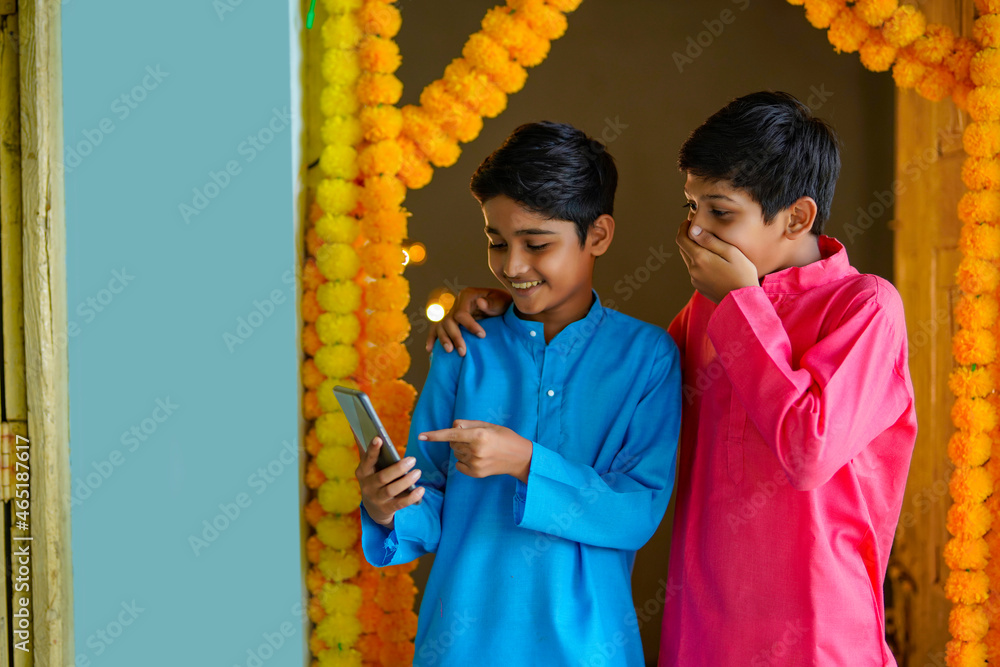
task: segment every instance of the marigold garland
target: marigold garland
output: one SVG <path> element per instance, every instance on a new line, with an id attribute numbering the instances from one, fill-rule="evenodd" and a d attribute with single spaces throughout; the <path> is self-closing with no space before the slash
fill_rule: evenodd
<path id="1" fill-rule="evenodd" d="M 401 28 L 401 15 L 393 0 L 324 0 L 326 15 L 319 30 L 325 50 L 317 66 L 326 84 L 319 95 L 319 109 L 325 118 L 319 133 L 324 147 L 319 157 L 320 180 L 305 233 L 307 258 L 303 272 L 302 347 L 307 356 L 302 365 L 303 415 L 312 422 L 304 442 L 308 455 L 305 484 L 314 491 L 303 512 L 314 533 L 307 539 L 309 615 L 315 627 L 309 641 L 314 667 L 411 664 L 417 620 L 412 608 L 416 591 L 410 575 L 415 564 L 376 570 L 365 561 L 360 549 L 359 490 L 353 474 L 360 458 L 350 428 L 332 393 L 335 384 L 357 387 L 368 392 L 399 452 L 403 453 L 417 391 L 401 379 L 411 361 L 404 343 L 411 326 L 404 312 L 410 300 L 409 285 L 403 275 L 409 213 L 402 207 L 408 190 L 430 183 L 434 168 L 454 164 L 461 152 L 459 144 L 471 141 L 482 131 L 483 121 L 505 110 L 508 96 L 524 86 L 527 67 L 536 66 L 548 55 L 551 41 L 565 34 L 568 12 L 575 10 L 581 0 L 513 0 L 486 13 L 480 31 L 470 36 L 460 57 L 447 67 L 442 78 L 425 87 L 418 106 L 397 107 L 403 84 L 395 75 L 402 61 L 394 37 Z"/>

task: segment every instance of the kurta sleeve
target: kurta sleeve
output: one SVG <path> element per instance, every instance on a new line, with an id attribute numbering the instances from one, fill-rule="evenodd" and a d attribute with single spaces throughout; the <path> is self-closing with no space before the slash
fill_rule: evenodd
<path id="1" fill-rule="evenodd" d="M 911 401 L 906 381 L 896 364 L 905 363 L 905 326 L 898 295 L 878 285 L 875 293 L 856 306 L 829 333 L 802 354 L 797 365 L 793 364 L 791 341 L 766 293 L 759 286 L 734 290 L 721 301 L 708 324 L 708 334 L 717 350 L 736 343 L 742 346 L 743 354 L 719 356 L 743 408 L 779 461 L 794 488 L 807 491 L 821 486 L 880 434 L 898 420 Z"/>
<path id="2" fill-rule="evenodd" d="M 416 438 L 422 432 L 450 427 L 453 421 L 459 369 L 463 358 L 456 354 L 446 354 L 438 341 L 434 347 L 428 376 L 413 413 L 406 454 L 416 459 L 416 467 L 423 471 L 418 484 L 425 489 L 421 504 L 408 506 L 394 515 L 394 530 L 390 531 L 372 520 L 362 505 L 362 548 L 369 563 L 379 567 L 407 563 L 425 554 L 435 552 L 441 537 L 441 515 L 447 481 L 448 467 L 451 450 L 447 443 L 421 441 Z"/>
<path id="3" fill-rule="evenodd" d="M 593 467 L 567 459 L 542 444 L 534 443 L 527 484 L 517 480 L 514 499 L 514 519 L 518 526 L 593 546 L 632 550 L 637 550 L 653 535 L 665 512 L 673 488 L 681 410 L 681 385 L 679 355 L 676 346 L 667 336 L 663 336 L 657 346 L 655 355 L 650 365 L 646 388 L 630 419 L 621 448 L 607 472 L 598 473 Z"/>

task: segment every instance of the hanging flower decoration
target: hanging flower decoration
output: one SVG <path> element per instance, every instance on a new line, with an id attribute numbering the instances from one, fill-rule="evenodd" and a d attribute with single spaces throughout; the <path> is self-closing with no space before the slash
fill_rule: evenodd
<path id="1" fill-rule="evenodd" d="M 431 180 L 434 168 L 453 165 L 460 155 L 459 144 L 473 141 L 482 130 L 483 120 L 503 112 L 509 96 L 524 86 L 528 68 L 540 64 L 567 27 L 566 13 L 575 10 L 582 0 L 512 0 L 489 11 L 456 60 L 420 94 L 420 104 L 398 107 L 403 84 L 395 75 L 402 58 L 394 39 L 401 26 L 401 15 L 393 0 L 326 0 L 319 10 L 323 51 L 317 66 L 325 84 L 317 99 L 323 118 L 318 166 L 322 174 L 307 221 L 302 279 L 303 415 L 310 422 L 304 445 L 309 455 L 304 481 L 311 494 L 303 512 L 312 534 L 306 539 L 308 612 L 314 628 L 309 641 L 314 667 L 400 666 L 412 664 L 417 618 L 413 611 L 416 589 L 410 576 L 415 564 L 377 569 L 366 563 L 360 545 L 359 489 L 354 474 L 359 458 L 352 432 L 332 393 L 337 384 L 367 391 L 395 445 L 403 455 L 417 391 L 402 379 L 411 364 L 405 345 L 411 326 L 405 310 L 410 298 L 403 248 L 410 215 L 403 206 L 407 190 L 422 187 Z"/>

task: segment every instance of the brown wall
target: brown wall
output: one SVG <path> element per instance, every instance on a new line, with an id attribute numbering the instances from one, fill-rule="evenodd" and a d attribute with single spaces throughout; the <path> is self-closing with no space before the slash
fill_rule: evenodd
<path id="1" fill-rule="evenodd" d="M 525 89 L 510 98 L 508 109 L 496 119 L 487 120 L 481 137 L 466 146 L 458 164 L 436 173 L 431 185 L 408 196 L 411 238 L 427 244 L 429 261 L 407 271 L 413 296 L 410 312 L 419 316 L 429 291 L 445 284 L 495 286 L 487 267 L 481 212 L 468 192 L 468 178 L 478 165 L 518 124 L 543 119 L 570 122 L 591 134 L 605 137 L 621 171 L 615 215 L 617 227 L 613 250 L 599 263 L 594 285 L 603 298 L 613 297 L 625 313 L 666 327 L 691 294 L 691 287 L 672 238 L 683 215 L 682 177 L 676 169 L 676 151 L 689 132 L 731 98 L 760 89 L 784 90 L 798 96 L 838 129 L 842 143 L 843 170 L 827 232 L 843 240 L 857 269 L 892 279 L 892 236 L 888 227 L 891 211 L 880 213 L 876 194 L 889 189 L 893 179 L 893 83 L 890 75 L 866 72 L 855 55 L 835 54 L 823 32 L 810 27 L 800 8 L 775 0 L 690 2 L 586 0 L 571 17 L 568 33 L 554 43 L 549 59 L 531 71 Z M 402 103 L 416 103 L 422 86 L 439 77 L 494 2 L 441 0 L 431 3 L 402 0 L 403 28 L 398 39 L 404 58 L 399 74 L 406 87 Z M 647 658 L 655 661 L 662 605 L 656 599 L 666 577 L 672 507 L 656 536 L 637 556 L 634 578 L 635 602 L 651 612 L 640 616 Z M 627 297 L 622 279 L 644 264 L 652 248 L 662 247 L 673 256 L 643 287 Z M 410 348 L 414 361 L 407 379 L 420 388 L 427 369 L 423 329 L 418 324 Z M 863 234 L 851 234 L 844 225 L 857 225 L 859 206 L 878 214 Z M 683 54 L 698 37 L 707 45 L 679 70 L 673 54 Z M 426 575 L 428 562 L 417 571 L 418 585 Z"/>

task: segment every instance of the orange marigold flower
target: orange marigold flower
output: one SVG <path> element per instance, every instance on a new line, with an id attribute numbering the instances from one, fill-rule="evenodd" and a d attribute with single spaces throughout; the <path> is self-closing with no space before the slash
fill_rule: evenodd
<path id="1" fill-rule="evenodd" d="M 417 589 L 409 575 L 384 577 L 374 600 L 383 609 L 389 612 L 413 609 Z"/>
<path id="2" fill-rule="evenodd" d="M 311 654 L 318 655 L 330 649 L 328 645 L 319 638 L 315 629 L 314 629 L 310 636 L 309 645 Z"/>
<path id="3" fill-rule="evenodd" d="M 900 88 L 913 88 L 923 79 L 927 72 L 927 68 L 919 59 L 911 48 L 908 47 L 899 51 L 895 62 L 892 68 L 892 75 L 895 82 Z"/>
<path id="4" fill-rule="evenodd" d="M 568 13 L 576 10 L 582 1 L 583 0 L 546 0 L 546 4 L 561 12 Z"/>
<path id="5" fill-rule="evenodd" d="M 869 70 L 878 72 L 888 70 L 895 59 L 898 50 L 886 42 L 880 31 L 871 31 L 869 37 L 859 48 L 861 62 Z"/>
<path id="6" fill-rule="evenodd" d="M 994 478 L 984 466 L 965 468 L 957 468 L 953 471 L 949 485 L 949 490 L 953 499 L 957 502 L 981 503 L 993 493 Z"/>
<path id="7" fill-rule="evenodd" d="M 988 646 L 981 642 L 963 642 L 956 639 L 952 639 L 946 643 L 945 661 L 948 667 L 980 667 L 986 664 L 988 652 Z"/>
<path id="8" fill-rule="evenodd" d="M 318 255 L 320 249 L 325 243 L 313 227 L 306 230 L 305 238 L 306 244 L 307 255 L 314 258 Z"/>
<path id="9" fill-rule="evenodd" d="M 368 106 L 361 110 L 359 124 L 361 129 L 361 133 L 365 140 L 373 142 L 396 138 L 402 130 L 402 115 L 400 110 L 393 105 L 386 105 Z"/>
<path id="10" fill-rule="evenodd" d="M 401 311 L 406 308 L 410 300 L 410 293 L 409 282 L 401 276 L 390 276 L 367 284 L 365 295 L 366 305 L 374 310 L 389 311 Z"/>
<path id="11" fill-rule="evenodd" d="M 871 28 L 865 21 L 858 17 L 851 8 L 845 8 L 832 20 L 827 36 L 829 41 L 834 47 L 837 52 L 853 53 L 857 51 L 863 42 L 868 39 Z"/>
<path id="12" fill-rule="evenodd" d="M 418 189 L 427 185 L 433 177 L 433 167 L 426 158 L 424 154 L 410 138 L 401 136 L 398 140 L 403 150 L 403 164 L 396 176 L 410 189 Z M 397 240 L 405 238 L 405 234 Z"/>
<path id="13" fill-rule="evenodd" d="M 403 134 L 412 140 L 435 166 L 446 167 L 456 162 L 460 154 L 460 149 L 456 141 L 445 134 L 436 121 L 425 109 L 411 105 L 407 105 L 403 109 L 404 127 Z"/>
<path id="14" fill-rule="evenodd" d="M 986 368 L 978 367 L 974 369 L 967 367 L 959 367 L 952 371 L 949 377 L 949 387 L 955 396 L 967 398 L 984 398 L 994 389 L 994 376 Z"/>
<path id="15" fill-rule="evenodd" d="M 806 19 L 816 28 L 823 29 L 830 27 L 832 21 L 846 6 L 846 0 L 805 0 Z"/>
<path id="16" fill-rule="evenodd" d="M 384 242 L 399 243 L 407 237 L 407 220 L 410 214 L 403 208 L 367 211 L 360 222 L 362 234 L 372 242 Z"/>
<path id="17" fill-rule="evenodd" d="M 402 380 L 391 380 L 372 387 L 371 398 L 378 412 L 392 417 L 408 415 L 413 409 L 417 395 L 416 391 L 413 386 Z"/>
<path id="18" fill-rule="evenodd" d="M 978 86 L 969 93 L 967 100 L 967 105 L 970 115 L 974 121 L 995 121 L 1000 120 L 1000 87 L 990 86 Z"/>
<path id="19" fill-rule="evenodd" d="M 993 14 L 1000 13 L 1000 0 L 975 0 L 975 5 L 979 14 Z"/>
<path id="20" fill-rule="evenodd" d="M 960 199 L 957 210 L 959 218 L 966 223 L 987 222 L 1000 219 L 1000 193 L 988 190 L 966 192 Z"/>
<path id="21" fill-rule="evenodd" d="M 393 40 L 374 35 L 367 35 L 361 42 L 358 52 L 360 67 L 367 71 L 390 74 L 396 71 L 401 64 L 401 56 L 398 46 Z"/>
<path id="22" fill-rule="evenodd" d="M 979 604 L 987 600 L 989 588 L 989 579 L 982 570 L 973 570 L 971 571 L 951 571 L 944 587 L 946 596 L 951 602 L 969 604 Z"/>
<path id="23" fill-rule="evenodd" d="M 413 663 L 415 651 L 415 647 L 413 643 L 409 641 L 401 642 L 384 642 L 378 657 L 382 665 L 409 665 Z"/>
<path id="24" fill-rule="evenodd" d="M 486 74 L 478 71 L 464 58 L 454 59 L 445 70 L 444 79 L 448 92 L 458 100 L 464 103 L 475 113 L 481 116 L 489 118 L 495 117 L 506 108 L 507 100 L 507 94 L 495 85 Z"/>
<path id="25" fill-rule="evenodd" d="M 317 300 L 315 291 L 311 290 L 307 290 L 303 293 L 302 300 L 302 317 L 307 322 L 315 322 L 324 311 L 320 306 Z"/>
<path id="26" fill-rule="evenodd" d="M 954 77 L 948 69 L 944 67 L 931 67 L 917 86 L 917 92 L 923 97 L 931 101 L 940 101 L 949 96 L 952 92 L 956 83 Z"/>
<path id="27" fill-rule="evenodd" d="M 967 256 L 990 260 L 1000 259 L 1000 229 L 991 224 L 964 224 L 960 232 L 959 249 Z M 997 217 L 992 219 L 996 221 Z"/>
<path id="28" fill-rule="evenodd" d="M 368 106 L 385 105 L 393 105 L 398 102 L 402 94 L 402 82 L 395 75 L 375 72 L 364 72 L 357 82 L 357 95 L 360 103 Z"/>
<path id="29" fill-rule="evenodd" d="M 992 157 L 1000 151 L 1000 122 L 973 122 L 968 125 L 963 134 L 963 145 L 968 155 L 983 157 Z"/>
<path id="30" fill-rule="evenodd" d="M 326 513 L 319 504 L 317 500 L 314 498 L 305 506 L 304 511 L 305 517 L 310 526 L 315 526 L 322 518 L 326 517 Z"/>
<path id="31" fill-rule="evenodd" d="M 993 333 L 987 329 L 969 330 L 962 330 L 957 332 L 953 339 L 953 353 L 957 362 L 964 365 L 970 365 L 975 364 L 980 365 L 992 363 L 996 358 L 996 339 Z"/>
<path id="32" fill-rule="evenodd" d="M 956 427 L 971 432 L 987 432 L 997 427 L 998 420 L 997 409 L 986 400 L 980 399 L 958 398 L 953 406 L 951 413 L 952 419 Z"/>
<path id="33" fill-rule="evenodd" d="M 889 18 L 898 7 L 898 0 L 857 0 L 854 6 L 855 10 L 859 17 L 871 26 L 875 27 L 879 26 Z"/>
<path id="34" fill-rule="evenodd" d="M 315 624 L 320 622 L 326 616 L 326 612 L 323 608 L 318 598 L 313 597 L 309 600 L 308 607 L 308 615 L 311 621 Z"/>
<path id="35" fill-rule="evenodd" d="M 973 83 L 980 86 L 984 85 L 995 86 L 1000 86 L 1000 49 L 994 48 L 984 48 L 974 55 L 970 62 L 969 69 L 969 76 Z"/>
<path id="36" fill-rule="evenodd" d="M 416 635 L 417 621 L 417 616 L 410 610 L 402 610 L 386 613 L 382 619 L 378 628 L 378 633 L 384 642 L 405 642 L 410 640 Z"/>
<path id="37" fill-rule="evenodd" d="M 311 455 L 315 456 L 320 451 L 322 444 L 319 440 L 315 428 L 310 428 L 306 435 L 305 442 L 306 451 Z"/>
<path id="38" fill-rule="evenodd" d="M 929 24 L 926 29 L 924 35 L 916 39 L 912 45 L 916 54 L 920 60 L 927 64 L 932 65 L 940 64 L 953 48 L 956 37 L 950 27 L 938 24 Z"/>
<path id="39" fill-rule="evenodd" d="M 978 642 L 984 638 L 989 628 L 989 621 L 983 608 L 978 605 L 968 605 L 960 604 L 953 607 L 949 616 L 949 629 L 951 634 L 955 639 L 968 642 Z"/>
<path id="40" fill-rule="evenodd" d="M 476 138 L 481 131 L 483 126 L 482 118 L 463 103 L 458 100 L 449 93 L 444 80 L 438 80 L 426 87 L 422 93 L 420 99 L 421 104 L 445 133 L 462 142 L 469 142 Z"/>
<path id="41" fill-rule="evenodd" d="M 322 542 L 314 535 L 307 539 L 306 545 L 307 557 L 308 561 L 313 564 L 318 563 L 323 547 Z"/>
<path id="42" fill-rule="evenodd" d="M 362 174 L 368 177 L 376 175 L 389 175 L 393 176 L 402 168 L 403 156 L 403 151 L 396 139 L 392 139 L 369 144 L 360 153 L 358 159 L 358 166 Z M 365 202 L 365 194 L 362 192 L 362 202 Z"/>
<path id="43" fill-rule="evenodd" d="M 408 371 L 411 361 L 410 356 L 405 346 L 399 343 L 394 343 L 380 347 L 371 349 L 364 360 L 362 370 L 364 377 L 370 382 L 377 383 L 402 377 Z"/>
<path id="44" fill-rule="evenodd" d="M 401 275 L 404 268 L 404 257 L 401 245 L 389 243 L 369 243 L 361 249 L 362 262 L 366 273 L 371 277 L 376 278 L 393 275 Z"/>
<path id="45" fill-rule="evenodd" d="M 303 267 L 303 286 L 307 289 L 318 289 L 322 284 L 326 282 L 326 279 L 319 270 L 314 258 L 308 258 Z"/>
<path id="46" fill-rule="evenodd" d="M 993 14 L 985 14 L 976 19 L 973 26 L 973 38 L 984 47 L 995 47 L 1000 46 L 1000 16 Z"/>
<path id="47" fill-rule="evenodd" d="M 967 100 L 968 96 L 975 87 L 969 80 L 957 82 L 952 92 L 952 99 L 958 109 L 965 111 L 967 110 Z"/>
<path id="48" fill-rule="evenodd" d="M 317 368 L 313 359 L 306 359 L 302 366 L 302 381 L 304 386 L 309 389 L 315 389 L 327 378 Z"/>
<path id="49" fill-rule="evenodd" d="M 886 41 L 893 46 L 900 48 L 908 45 L 924 34 L 926 27 L 926 18 L 920 10 L 910 5 L 905 5 L 897 8 L 885 23 L 882 29 Z"/>
<path id="50" fill-rule="evenodd" d="M 377 346 L 381 346 L 391 342 L 403 342 L 408 338 L 410 331 L 410 323 L 406 314 L 400 311 L 376 311 L 371 314 L 367 331 L 369 342 Z"/>
<path id="51" fill-rule="evenodd" d="M 946 544 L 944 550 L 944 558 L 949 569 L 956 570 L 965 570 L 969 569 L 980 570 L 985 568 L 989 560 L 990 548 L 983 538 L 969 539 L 951 538 Z"/>
<path id="52" fill-rule="evenodd" d="M 308 420 L 312 420 L 317 418 L 324 413 L 323 412 L 317 392 L 314 390 L 307 390 L 303 397 L 303 417 Z"/>
<path id="53" fill-rule="evenodd" d="M 307 487 L 311 489 L 317 489 L 326 481 L 326 477 L 320 469 L 316 465 L 314 461 L 310 461 L 307 465 L 305 480 Z"/>
<path id="54" fill-rule="evenodd" d="M 985 294 L 978 296 L 965 294 L 957 304 L 955 313 L 957 321 L 962 328 L 969 329 L 989 329 L 995 325 L 1000 314 L 1000 303 L 993 294 Z"/>
<path id="55" fill-rule="evenodd" d="M 968 539 L 981 538 L 991 529 L 992 515 L 985 505 L 981 503 L 956 503 L 951 506 L 947 513 L 946 528 L 953 536 Z"/>
<path id="56" fill-rule="evenodd" d="M 400 30 L 402 19 L 398 8 L 390 4 L 373 2 L 367 2 L 357 13 L 357 20 L 365 34 L 376 35 L 389 39 L 393 38 Z"/>
<path id="57" fill-rule="evenodd" d="M 306 324 L 303 328 L 302 340 L 303 346 L 303 350 L 310 355 L 314 355 L 323 345 L 317 334 L 314 324 Z"/>
<path id="58" fill-rule="evenodd" d="M 509 53 L 513 60 L 526 67 L 530 67 L 540 64 L 548 54 L 550 47 L 550 42 L 533 31 L 527 23 L 518 19 L 511 7 L 496 7 L 488 11 L 482 22 L 483 31 L 504 47 Z M 830 0 L 820 0 L 825 2 Z"/>
<path id="59" fill-rule="evenodd" d="M 306 578 L 307 588 L 312 595 L 318 593 L 327 582 L 318 569 L 314 567 L 309 567 Z"/>
<path id="60" fill-rule="evenodd" d="M 361 192 L 361 201 L 366 212 L 382 210 L 397 210 L 405 198 L 406 194 L 406 186 L 395 176 L 393 171 L 392 175 L 384 174 L 365 178 L 364 187 Z"/>
<path id="61" fill-rule="evenodd" d="M 506 49 L 486 34 L 479 32 L 470 36 L 463 49 L 462 55 L 474 68 L 484 73 L 503 91 L 509 95 L 522 89 L 528 73 L 521 65 L 512 61 Z"/>
<path id="62" fill-rule="evenodd" d="M 549 40 L 556 40 L 565 33 L 568 23 L 564 14 L 556 9 L 547 5 L 541 0 L 509 0 L 508 5 L 516 10 L 519 17 L 539 36 Z"/>
<path id="63" fill-rule="evenodd" d="M 381 663 L 379 658 L 383 645 L 383 643 L 377 634 L 370 633 L 368 634 L 363 634 L 358 640 L 354 647 L 361 655 L 365 663 L 382 664 L 397 664 L 401 665 L 410 664 L 410 662 L 389 662 Z M 361 627 L 365 627 L 364 620 Z"/>
<path id="64" fill-rule="evenodd" d="M 973 58 L 980 49 L 979 45 L 973 41 L 963 37 L 960 37 L 955 40 L 951 54 L 946 55 L 943 62 L 952 72 L 958 81 L 963 81 L 970 78 L 970 65 Z"/>
<path id="65" fill-rule="evenodd" d="M 963 183 L 971 190 L 1000 190 L 1000 161 L 992 157 L 973 156 L 966 159 L 963 165 L 962 172 Z M 999 92 L 1000 89 L 991 89 Z"/>

